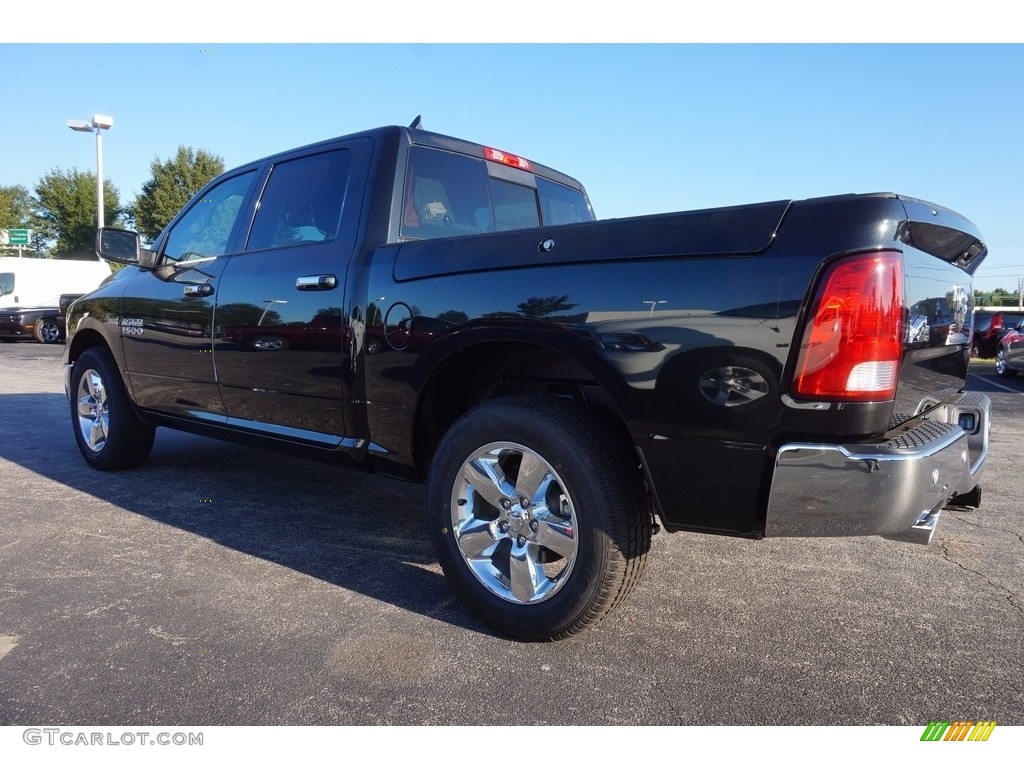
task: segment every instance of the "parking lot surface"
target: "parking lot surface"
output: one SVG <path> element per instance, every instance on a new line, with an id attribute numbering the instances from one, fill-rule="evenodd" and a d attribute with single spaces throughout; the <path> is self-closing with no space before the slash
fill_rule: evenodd
<path id="1" fill-rule="evenodd" d="M 103 473 L 88 469 L 74 445 L 60 367 L 61 347 L 19 342 L 0 348 L 0 725 L 444 724 L 925 725 L 936 719 L 996 720 L 1002 725 L 1024 725 L 1024 527 L 1021 497 L 1024 454 L 1024 378 L 998 379 L 989 364 L 978 364 L 968 386 L 992 397 L 995 415 L 981 509 L 967 514 L 945 514 L 929 548 L 875 538 L 744 540 L 688 534 L 656 535 L 644 582 L 630 600 L 594 630 L 557 644 L 523 644 L 492 633 L 467 613 L 447 586 L 433 557 L 423 521 L 424 487 L 160 429 L 149 462 L 130 472 Z"/>

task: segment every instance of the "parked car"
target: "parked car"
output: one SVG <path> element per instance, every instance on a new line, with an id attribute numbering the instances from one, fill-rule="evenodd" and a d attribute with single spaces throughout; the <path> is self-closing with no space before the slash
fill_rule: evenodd
<path id="1" fill-rule="evenodd" d="M 0 341 L 11 342 L 21 339 L 30 339 L 34 338 L 39 319 L 44 316 L 52 316 L 59 312 L 59 308 L 54 304 L 38 307 L 12 307 L 0 309 Z"/>
<path id="2" fill-rule="evenodd" d="M 1000 310 L 976 310 L 974 314 L 974 322 L 973 341 L 971 351 L 972 357 L 989 359 L 996 356 L 1003 336 L 1010 330 L 1018 326 L 1024 318 L 1024 314 L 1016 312 L 1008 312 Z"/>
<path id="3" fill-rule="evenodd" d="M 61 294 L 58 301 L 58 311 L 54 313 L 41 315 L 36 322 L 33 332 L 33 336 L 38 342 L 46 344 L 61 343 L 65 341 L 66 335 L 66 314 L 68 306 L 74 301 L 85 294 L 79 293 L 72 294 Z"/>
<path id="4" fill-rule="evenodd" d="M 65 340 L 65 316 L 67 308 L 72 302 L 85 294 L 61 294 L 57 300 L 48 302 L 42 306 L 26 307 L 11 307 L 0 309 L 0 340 L 9 342 L 21 339 L 34 339 L 41 343 L 58 343 Z"/>
<path id="5" fill-rule="evenodd" d="M 1024 327 L 1018 326 L 1005 333 L 1001 340 L 999 348 L 996 354 L 996 371 L 1000 376 L 1013 377 L 1017 375 L 1018 371 L 1024 371 Z"/>

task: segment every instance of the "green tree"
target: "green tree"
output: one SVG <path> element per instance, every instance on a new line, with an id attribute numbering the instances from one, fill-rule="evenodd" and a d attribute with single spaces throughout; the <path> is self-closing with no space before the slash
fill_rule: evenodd
<path id="1" fill-rule="evenodd" d="M 150 241 L 154 240 L 176 213 L 210 181 L 225 170 L 222 158 L 202 150 L 195 150 L 191 147 L 179 146 L 175 155 L 163 163 L 156 157 L 150 165 L 151 178 L 142 185 L 142 191 L 134 200 L 130 213 L 139 232 Z"/>
<path id="2" fill-rule="evenodd" d="M 569 294 L 559 296 L 539 297 L 531 297 L 517 305 L 520 312 L 527 317 L 536 318 L 543 318 L 559 312 L 564 312 L 576 307 L 577 303 L 568 302 Z"/>
<path id="3" fill-rule="evenodd" d="M 441 312 L 436 319 L 455 324 L 461 324 L 468 323 L 469 317 L 466 313 L 460 310 L 456 310 L 452 309 Z"/>
<path id="4" fill-rule="evenodd" d="M 45 249 L 45 239 L 40 235 L 34 216 L 34 202 L 28 189 L 20 184 L 11 186 L 0 186 L 0 229 L 31 229 L 31 244 L 28 249 L 40 253 Z"/>
<path id="5" fill-rule="evenodd" d="M 55 242 L 54 251 L 58 257 L 83 258 L 95 258 L 94 248 L 96 229 L 96 173 L 81 171 L 76 168 L 69 171 L 54 169 L 41 178 L 35 188 L 35 226 L 47 241 Z M 116 226 L 122 223 L 124 213 L 117 188 L 105 180 L 103 193 L 105 225 Z"/>
<path id="6" fill-rule="evenodd" d="M 20 184 L 12 186 L 0 186 L 0 229 L 11 229 L 30 228 L 33 204 L 29 190 Z"/>

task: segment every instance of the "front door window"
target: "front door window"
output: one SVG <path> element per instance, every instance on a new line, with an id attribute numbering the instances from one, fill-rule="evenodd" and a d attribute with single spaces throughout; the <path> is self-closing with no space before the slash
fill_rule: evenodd
<path id="1" fill-rule="evenodd" d="M 228 251 L 241 208 L 249 188 L 254 179 L 255 171 L 251 171 L 226 180 L 203 195 L 175 225 L 169 234 L 163 255 L 165 260 L 177 262 L 220 256 Z"/>

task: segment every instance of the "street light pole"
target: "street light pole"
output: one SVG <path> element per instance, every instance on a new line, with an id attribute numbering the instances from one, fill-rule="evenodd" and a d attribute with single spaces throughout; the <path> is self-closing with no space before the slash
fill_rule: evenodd
<path id="1" fill-rule="evenodd" d="M 654 312 L 657 305 L 667 303 L 667 300 L 643 300 L 642 303 L 650 305 L 650 310 L 649 317 L 653 317 Z"/>
<path id="2" fill-rule="evenodd" d="M 97 198 L 97 227 L 102 228 L 105 223 L 105 214 L 103 194 L 103 178 L 102 155 L 102 137 L 101 130 L 97 127 L 96 132 Z"/>
<path id="3" fill-rule="evenodd" d="M 75 131 L 84 132 L 91 132 L 95 131 L 96 137 L 97 167 L 97 228 L 103 227 L 105 219 L 103 191 L 102 144 L 101 130 L 112 128 L 113 118 L 107 115 L 93 114 L 91 121 L 72 119 L 67 119 L 67 126 Z"/>

